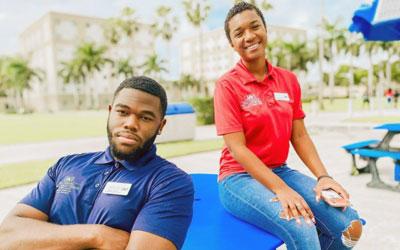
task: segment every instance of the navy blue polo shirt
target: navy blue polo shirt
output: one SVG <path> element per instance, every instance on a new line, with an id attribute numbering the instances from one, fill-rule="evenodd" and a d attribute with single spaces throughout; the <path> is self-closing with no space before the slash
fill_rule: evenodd
<path id="1" fill-rule="evenodd" d="M 194 191 L 191 177 L 171 163 L 156 155 L 156 148 L 154 144 L 150 151 L 135 162 L 117 161 L 113 159 L 109 147 L 105 152 L 100 152 L 72 155 L 61 158 L 55 165 L 50 168 L 45 176 L 31 192 L 21 202 L 37 209 L 48 215 L 50 222 L 63 225 L 72 224 L 102 224 L 127 231 L 140 230 L 158 235 L 172 241 L 179 250 L 184 241 L 192 217 L 193 195 Z M 113 182 L 115 190 L 104 188 Z"/>

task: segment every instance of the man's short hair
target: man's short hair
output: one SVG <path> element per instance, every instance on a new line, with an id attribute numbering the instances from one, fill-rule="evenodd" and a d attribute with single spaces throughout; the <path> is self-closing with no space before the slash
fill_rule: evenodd
<path id="1" fill-rule="evenodd" d="M 229 23 L 230 20 L 236 15 L 246 10 L 254 10 L 256 13 L 261 19 L 263 23 L 265 28 L 266 28 L 266 23 L 263 15 L 259 8 L 254 5 L 247 2 L 242 1 L 234 5 L 229 11 L 226 17 L 224 25 L 224 28 L 226 36 L 230 44 L 231 43 L 232 43 L 230 36 Z"/>
<path id="2" fill-rule="evenodd" d="M 136 77 L 129 78 L 123 81 L 114 92 L 113 101 L 120 91 L 125 88 L 130 88 L 140 90 L 157 97 L 160 99 L 161 113 L 163 118 L 165 116 L 168 103 L 167 102 L 167 97 L 165 89 L 156 81 L 148 77 L 144 76 L 138 76 Z"/>

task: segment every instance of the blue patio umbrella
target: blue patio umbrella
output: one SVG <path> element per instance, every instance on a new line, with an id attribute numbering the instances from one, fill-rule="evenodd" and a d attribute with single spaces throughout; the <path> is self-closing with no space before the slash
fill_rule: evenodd
<path id="1" fill-rule="evenodd" d="M 375 0 L 370 4 L 362 4 L 355 12 L 353 18 L 352 17 L 353 22 L 349 28 L 350 32 L 361 32 L 363 35 L 365 40 L 370 41 L 391 41 L 400 40 L 400 0 Z"/>

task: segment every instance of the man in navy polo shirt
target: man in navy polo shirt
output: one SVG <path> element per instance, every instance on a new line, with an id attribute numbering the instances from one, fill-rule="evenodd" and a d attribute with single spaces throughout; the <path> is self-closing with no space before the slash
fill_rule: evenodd
<path id="1" fill-rule="evenodd" d="M 171 163 L 156 155 L 155 139 L 166 123 L 165 116 L 167 101 L 165 90 L 155 81 L 146 77 L 133 77 L 122 82 L 115 92 L 112 104 L 109 108 L 107 127 L 109 146 L 104 152 L 100 152 L 72 155 L 64 157 L 48 170 L 47 174 L 29 194 L 13 209 L 0 226 L 0 249 L 131 249 L 140 250 L 144 249 L 159 250 L 181 249 L 192 216 L 193 192 L 191 177 Z"/>

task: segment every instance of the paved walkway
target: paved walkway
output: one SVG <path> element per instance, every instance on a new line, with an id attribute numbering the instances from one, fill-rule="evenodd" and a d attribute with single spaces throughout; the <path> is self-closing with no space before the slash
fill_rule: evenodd
<path id="1" fill-rule="evenodd" d="M 376 124 L 354 125 L 345 125 L 341 123 L 337 126 L 331 125 L 344 118 L 344 114 L 332 114 L 328 116 L 322 115 L 307 118 L 306 122 L 311 131 L 311 135 L 330 173 L 350 192 L 353 205 L 359 210 L 360 216 L 367 220 L 367 224 L 364 228 L 363 236 L 356 249 L 376 250 L 374 249 L 386 250 L 399 249 L 400 240 L 398 238 L 400 215 L 400 193 L 383 190 L 366 188 L 366 184 L 370 179 L 370 175 L 350 176 L 349 173 L 351 164 L 349 156 L 339 146 L 358 140 L 372 138 L 381 138 L 384 132 L 369 129 Z M 188 173 L 217 173 L 218 167 L 219 151 L 214 151 L 169 159 Z M 2 220 L 8 211 L 34 186 L 32 184 L 20 187 L 0 190 L 0 220 Z M 47 158 L 56 157 L 56 154 L 64 154 L 69 150 L 102 150 L 106 144 L 104 139 L 97 138 L 92 141 L 81 140 L 72 142 L 64 145 L 73 144 L 67 147 L 55 150 L 57 143 L 49 145 L 48 149 L 54 149 L 54 155 L 50 156 L 49 152 L 43 151 Z M 382 179 L 393 184 L 393 164 L 390 160 L 378 162 Z M 206 139 L 215 137 L 214 126 L 198 127 L 196 139 Z M 292 149 L 287 164 L 304 172 L 309 172 L 296 156 Z M 24 146 L 28 151 L 29 146 L 34 152 L 30 155 L 38 155 L 37 144 Z M 4 147 L 0 149 L 0 154 L 5 153 Z"/>

